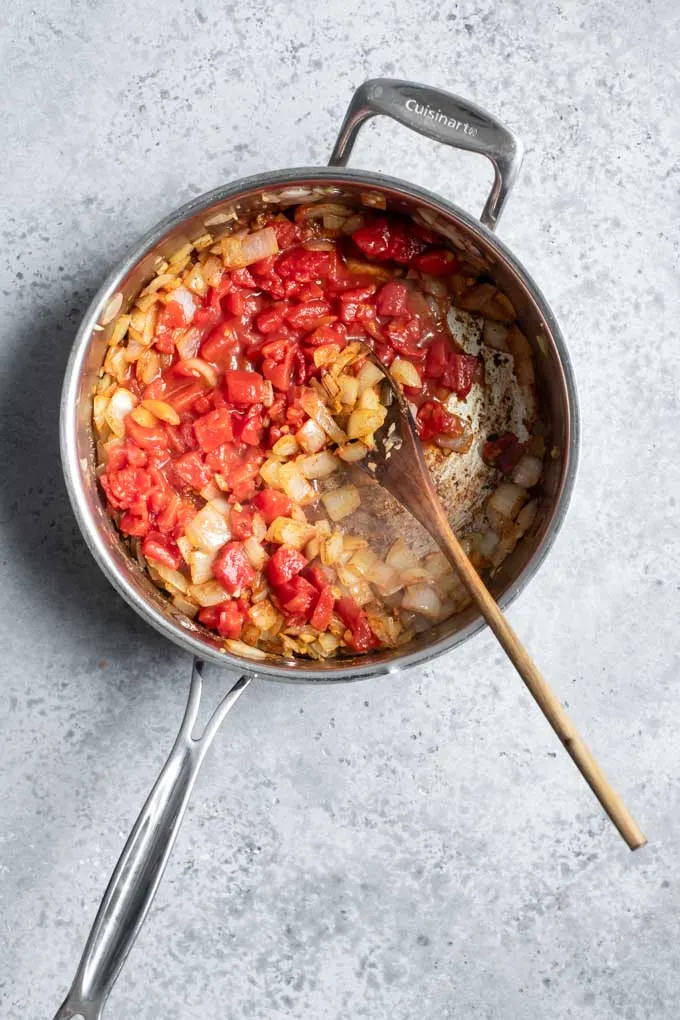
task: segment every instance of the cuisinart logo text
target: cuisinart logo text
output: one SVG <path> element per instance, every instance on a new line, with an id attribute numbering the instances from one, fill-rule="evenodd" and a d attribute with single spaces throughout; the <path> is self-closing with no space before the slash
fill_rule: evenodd
<path id="1" fill-rule="evenodd" d="M 473 137 L 477 135 L 478 129 L 472 126 L 466 122 L 462 122 L 450 117 L 442 111 L 433 109 L 427 104 L 423 105 L 418 103 L 415 99 L 408 99 L 405 104 L 406 109 L 410 112 L 429 120 L 433 120 L 437 123 L 441 123 L 453 129 L 461 131 L 467 135 Z"/>

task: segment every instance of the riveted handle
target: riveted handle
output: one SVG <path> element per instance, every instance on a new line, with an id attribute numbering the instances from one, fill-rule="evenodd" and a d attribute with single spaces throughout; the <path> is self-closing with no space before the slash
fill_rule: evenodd
<path id="1" fill-rule="evenodd" d="M 176 741 L 132 830 L 114 871 L 101 903 L 71 988 L 54 1019 L 59 1020 L 82 1017 L 86 1020 L 100 1020 L 105 1002 L 145 919 L 160 882 L 176 838 L 192 790 L 204 757 L 222 721 L 252 678 L 242 675 L 218 705 L 200 737 L 194 737 L 193 732 L 197 720 L 202 690 L 201 662 L 195 660 L 186 712 Z"/>
<path id="2" fill-rule="evenodd" d="M 508 196 L 517 178 L 523 158 L 523 146 L 517 137 L 490 114 L 469 101 L 447 92 L 414 82 L 390 79 L 372 79 L 365 82 L 356 90 L 348 108 L 329 162 L 330 166 L 346 166 L 359 131 L 365 121 L 377 115 L 387 116 L 427 137 L 452 147 L 478 153 L 490 160 L 494 168 L 494 182 L 481 216 L 481 222 L 491 230 L 495 229 Z"/>

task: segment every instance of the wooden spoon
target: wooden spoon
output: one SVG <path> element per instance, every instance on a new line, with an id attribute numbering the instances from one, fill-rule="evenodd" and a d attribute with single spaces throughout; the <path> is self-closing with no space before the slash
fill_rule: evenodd
<path id="1" fill-rule="evenodd" d="M 357 464 L 396 498 L 429 533 L 455 568 L 470 595 L 562 743 L 611 820 L 631 850 L 644 846 L 647 839 L 600 768 L 561 704 L 520 641 L 468 558 L 451 528 L 435 489 L 423 454 L 413 418 L 403 394 L 386 369 L 367 347 L 366 355 L 384 374 L 391 398 L 385 423 L 375 434 L 376 448 Z"/>

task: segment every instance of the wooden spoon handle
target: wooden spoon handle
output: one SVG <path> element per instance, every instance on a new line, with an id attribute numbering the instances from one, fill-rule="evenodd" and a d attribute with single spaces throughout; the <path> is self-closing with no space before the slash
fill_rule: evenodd
<path id="1" fill-rule="evenodd" d="M 555 694 L 529 655 L 474 568 L 442 513 L 438 538 L 442 549 L 458 572 L 469 593 L 555 732 L 613 823 L 631 850 L 644 846 L 647 839 L 615 790 L 609 782 Z"/>

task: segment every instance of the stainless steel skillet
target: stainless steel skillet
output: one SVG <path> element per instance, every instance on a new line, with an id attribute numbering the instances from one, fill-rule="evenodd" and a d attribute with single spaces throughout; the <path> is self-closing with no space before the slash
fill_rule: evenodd
<path id="1" fill-rule="evenodd" d="M 93 555 L 115 588 L 148 623 L 195 656 L 188 706 L 175 745 L 133 829 L 107 889 L 70 991 L 56 1016 L 62 1020 L 80 1015 L 90 1020 L 100 1017 L 107 997 L 144 920 L 165 867 L 201 762 L 224 717 L 253 678 L 319 683 L 356 680 L 422 664 L 458 646 L 485 626 L 472 608 L 421 634 L 403 649 L 320 663 L 269 656 L 259 661 L 227 655 L 214 636 L 185 618 L 158 591 L 120 540 L 104 506 L 97 486 L 91 420 L 93 388 L 113 320 L 153 275 L 159 261 L 185 243 L 238 216 L 248 217 L 261 210 L 283 208 L 314 195 L 360 204 L 367 192 L 384 196 L 388 210 L 424 216 L 433 227 L 474 258 L 515 304 L 520 322 L 533 347 L 542 411 L 550 424 L 557 457 L 549 462 L 540 508 L 535 524 L 496 576 L 491 590 L 504 608 L 516 597 L 546 556 L 565 515 L 574 480 L 578 448 L 578 406 L 572 370 L 560 329 L 535 282 L 493 233 L 522 161 L 520 142 L 492 116 L 461 98 L 414 83 L 376 78 L 363 84 L 355 93 L 342 126 L 328 167 L 280 170 L 237 181 L 193 200 L 155 227 L 108 277 L 91 305 L 79 329 L 66 371 L 61 408 L 61 445 L 64 474 L 76 517 Z M 394 178 L 345 168 L 361 124 L 375 115 L 385 115 L 436 141 L 484 155 L 494 164 L 494 182 L 480 221 L 437 195 Z M 202 662 L 221 665 L 232 685 L 200 737 L 193 734 L 201 697 Z"/>

